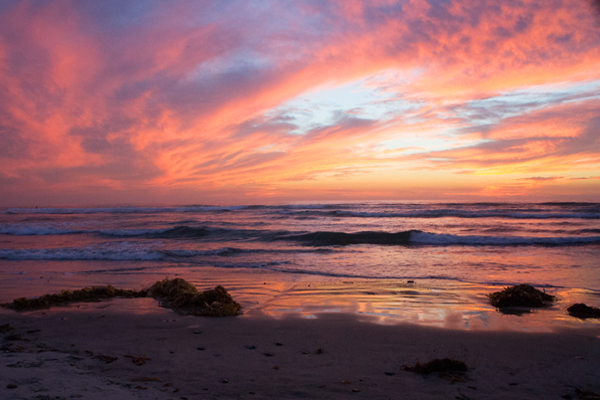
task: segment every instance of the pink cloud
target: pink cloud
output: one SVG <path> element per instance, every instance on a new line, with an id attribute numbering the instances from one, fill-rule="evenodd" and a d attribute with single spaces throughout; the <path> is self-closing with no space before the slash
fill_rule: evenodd
<path id="1" fill-rule="evenodd" d="M 0 10 L 0 181 L 12 199 L 26 199 L 35 191 L 59 198 L 61 191 L 97 193 L 122 193 L 133 202 L 142 191 L 146 199 L 166 190 L 221 193 L 222 186 L 238 187 L 240 195 L 297 196 L 286 184 L 318 182 L 321 188 L 336 180 L 346 181 L 349 189 L 357 175 L 377 175 L 382 188 L 368 193 L 391 193 L 397 181 L 384 175 L 394 168 L 532 174 L 550 172 L 566 176 L 572 172 L 599 169 L 600 150 L 597 138 L 598 99 L 590 95 L 579 100 L 540 100 L 524 111 L 506 104 L 499 106 L 482 102 L 504 93 L 539 85 L 599 80 L 600 36 L 595 17 L 586 3 L 571 1 L 528 2 L 460 1 L 438 2 L 359 1 L 246 3 L 222 1 L 163 3 L 142 9 L 131 4 L 64 1 L 44 2 L 14 2 Z M 384 120 L 363 118 L 359 108 L 341 109 L 329 122 L 304 128 L 305 135 L 293 134 L 297 122 L 273 111 L 305 92 L 368 78 L 386 71 L 397 71 L 394 80 L 370 82 L 374 89 L 391 94 L 390 107 L 397 101 L 413 102 L 415 109 Z M 415 136 L 436 144 L 432 150 L 391 153 L 381 143 Z M 429 195 L 439 196 L 433 179 Z M 266 189 L 248 192 L 248 184 Z M 442 128 L 453 129 L 453 139 Z"/>

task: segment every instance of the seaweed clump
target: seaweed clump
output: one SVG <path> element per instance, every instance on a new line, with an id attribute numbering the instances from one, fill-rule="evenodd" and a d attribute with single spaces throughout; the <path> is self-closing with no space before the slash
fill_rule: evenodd
<path id="1" fill-rule="evenodd" d="M 582 319 L 591 318 L 600 318 L 600 308 L 587 306 L 586 304 L 580 303 L 576 303 L 567 308 L 567 311 L 571 316 Z"/>
<path id="2" fill-rule="evenodd" d="M 417 373 L 419 374 L 426 375 L 436 372 L 443 374 L 446 373 L 457 372 L 462 373 L 468 370 L 467 364 L 462 361 L 457 360 L 450 358 L 445 358 L 443 359 L 434 359 L 424 364 L 420 364 L 417 360 L 416 366 L 404 366 L 404 370 Z"/>
<path id="3" fill-rule="evenodd" d="M 165 278 L 164 280 L 158 281 L 148 289 L 143 289 L 139 291 L 114 288 L 112 285 L 87 287 L 75 291 L 64 290 L 57 294 L 46 294 L 40 297 L 29 299 L 24 297 L 15 299 L 10 303 L 0 304 L 0 306 L 18 311 L 27 311 L 50 308 L 54 306 L 64 306 L 76 302 L 95 302 L 116 297 L 129 298 L 152 297 L 157 299 L 165 305 L 178 311 L 189 315 L 217 317 L 222 316 L 234 316 L 239 314 L 241 307 L 222 286 L 218 286 L 211 290 L 200 292 L 193 285 L 181 278 L 171 279 Z"/>
<path id="4" fill-rule="evenodd" d="M 166 277 L 163 281 L 158 281 L 148 289 L 148 295 L 164 302 L 171 308 L 189 315 L 217 317 L 226 316 L 234 316 L 239 314 L 241 307 L 239 303 L 235 302 L 225 288 L 220 285 L 211 290 L 200 292 L 193 285 L 181 278 L 177 278 L 170 280 Z"/>
<path id="5" fill-rule="evenodd" d="M 585 400 L 589 400 L 600 399 L 600 394 L 595 392 L 584 390 L 578 389 L 580 388 L 575 388 L 575 393 L 579 399 Z"/>
<path id="6" fill-rule="evenodd" d="M 132 298 L 147 297 L 147 290 L 142 290 L 138 291 L 122 289 L 116 289 L 111 285 L 106 286 L 94 286 L 72 291 L 70 290 L 63 290 L 57 294 L 46 294 L 40 297 L 29 299 L 24 297 L 15 299 L 10 303 L 6 303 L 0 304 L 0 306 L 18 311 L 26 311 L 50 308 L 54 306 L 64 306 L 70 303 L 77 302 L 92 302 L 104 300 L 116 297 Z"/>
<path id="7" fill-rule="evenodd" d="M 518 285 L 506 288 L 502 291 L 489 294 L 488 296 L 492 305 L 497 308 L 514 307 L 541 308 L 550 306 L 555 300 L 555 296 L 549 295 L 527 284 Z"/>

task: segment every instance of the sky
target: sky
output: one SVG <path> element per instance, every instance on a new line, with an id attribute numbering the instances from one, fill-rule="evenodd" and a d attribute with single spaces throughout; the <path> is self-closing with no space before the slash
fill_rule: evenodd
<path id="1" fill-rule="evenodd" d="M 600 197 L 600 3 L 589 0 L 228 0 L 171 1 L 71 0 L 34 1 L 4 0 L 0 3 L 0 206 L 49 206 L 137 204 L 261 204 L 306 201 L 393 200 L 473 201 L 598 201 Z"/>

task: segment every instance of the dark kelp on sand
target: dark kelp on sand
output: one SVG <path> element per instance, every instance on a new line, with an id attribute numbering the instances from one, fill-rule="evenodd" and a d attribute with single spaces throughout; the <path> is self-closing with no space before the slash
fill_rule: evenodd
<path id="1" fill-rule="evenodd" d="M 502 291 L 493 293 L 488 295 L 490 301 L 493 306 L 500 309 L 510 307 L 537 308 L 548 307 L 555 301 L 555 297 L 539 290 L 528 284 L 522 284 L 517 286 L 507 287 Z"/>
<path id="2" fill-rule="evenodd" d="M 46 294 L 40 297 L 29 299 L 25 297 L 14 299 L 12 303 L 7 303 L 1 304 L 2 307 L 12 309 L 16 311 L 26 311 L 40 309 L 46 309 L 55 306 L 62 306 L 76 302 L 89 302 L 105 300 L 116 297 L 133 298 L 146 297 L 146 290 L 139 291 L 118 289 L 114 288 L 111 284 L 107 286 L 100 286 L 86 287 L 82 289 L 73 291 L 69 290 L 63 290 L 59 293 L 55 294 Z"/>
<path id="3" fill-rule="evenodd" d="M 419 374 L 426 375 L 436 372 L 441 373 L 450 373 L 455 372 L 462 373 L 468 370 L 467 364 L 462 361 L 457 360 L 450 358 L 445 358 L 443 359 L 434 359 L 424 364 L 420 364 L 417 360 L 416 366 L 403 366 L 404 370 L 417 373 Z"/>
<path id="4" fill-rule="evenodd" d="M 582 319 L 591 318 L 600 318 L 600 308 L 587 306 L 586 304 L 580 303 L 576 303 L 567 308 L 567 311 L 571 316 Z"/>
<path id="5" fill-rule="evenodd" d="M 239 303 L 235 302 L 225 288 L 220 285 L 211 290 L 200 292 L 191 284 L 183 279 L 179 278 L 170 280 L 166 278 L 164 280 L 158 281 L 148 289 L 148 295 L 161 300 L 164 305 L 186 314 L 202 316 L 234 316 L 240 314 L 241 307 Z"/>
<path id="6" fill-rule="evenodd" d="M 46 294 L 37 298 L 18 298 L 9 303 L 0 304 L 0 306 L 18 311 L 25 311 L 45 309 L 55 306 L 63 306 L 76 302 L 92 302 L 104 300 L 116 297 L 129 298 L 152 297 L 159 300 L 164 305 L 184 314 L 192 315 L 217 317 L 222 316 L 234 316 L 240 314 L 241 307 L 221 285 L 209 290 L 200 293 L 193 285 L 181 278 L 170 279 L 166 278 L 163 281 L 158 281 L 149 288 L 138 291 L 132 290 L 117 289 L 110 285 L 106 286 L 94 286 L 72 291 L 64 290 L 57 294 Z"/>

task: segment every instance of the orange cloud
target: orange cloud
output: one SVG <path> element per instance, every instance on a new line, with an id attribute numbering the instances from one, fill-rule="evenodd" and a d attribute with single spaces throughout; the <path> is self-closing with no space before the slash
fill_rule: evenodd
<path id="1" fill-rule="evenodd" d="M 41 192 L 56 200 L 63 191 L 106 201 L 116 194 L 133 202 L 144 192 L 144 201 L 162 200 L 167 192 L 210 195 L 217 199 L 222 195 L 291 197 L 317 190 L 327 196 L 400 196 L 402 185 L 414 187 L 414 194 L 437 198 L 472 185 L 474 194 L 483 187 L 477 176 L 568 176 L 600 170 L 598 81 L 600 68 L 600 35 L 595 17 L 586 3 L 571 1 L 528 2 L 390 0 L 274 3 L 266 5 L 232 2 L 181 3 L 169 7 L 159 4 L 142 10 L 129 3 L 114 8 L 92 1 L 46 3 L 16 2 L 1 8 L 0 24 L 0 182 L 14 201 Z M 286 105 L 295 99 L 317 97 L 321 91 L 359 82 L 369 94 L 359 106 L 340 96 L 328 114 L 316 103 L 308 103 L 304 113 L 321 116 L 308 124 L 297 119 Z M 427 170 L 427 180 L 416 184 L 400 172 Z M 514 184 L 519 195 L 535 189 L 531 180 Z M 554 184 L 574 185 L 556 179 Z"/>

